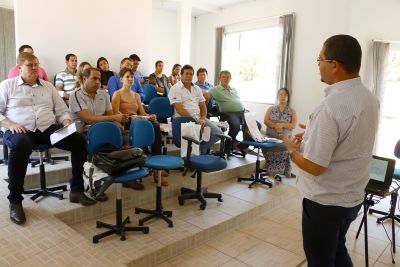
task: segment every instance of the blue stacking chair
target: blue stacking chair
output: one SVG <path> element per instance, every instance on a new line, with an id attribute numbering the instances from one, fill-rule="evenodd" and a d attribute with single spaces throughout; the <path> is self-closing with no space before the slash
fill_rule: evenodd
<path id="1" fill-rule="evenodd" d="M 174 113 L 174 109 L 171 105 L 168 97 L 157 97 L 152 99 L 149 105 L 149 113 L 151 114 L 155 114 L 159 122 L 166 122 L 168 118 L 172 117 Z M 163 154 L 166 155 L 167 153 L 167 140 L 168 132 L 163 132 L 162 130 L 163 146 Z"/>
<path id="2" fill-rule="evenodd" d="M 157 91 L 154 85 L 150 84 L 144 84 L 142 87 L 144 94 L 144 98 L 142 100 L 143 103 L 147 105 L 150 103 L 153 98 L 157 97 Z"/>
<path id="3" fill-rule="evenodd" d="M 197 178 L 197 184 L 195 190 L 187 188 L 181 187 L 181 193 L 178 198 L 179 204 L 184 206 L 184 200 L 191 199 L 197 199 L 201 202 L 200 209 L 204 210 L 206 207 L 207 202 L 206 202 L 205 198 L 217 198 L 219 202 L 223 202 L 222 195 L 218 193 L 214 193 L 208 192 L 206 187 L 202 187 L 202 173 L 205 172 L 207 173 L 221 170 L 226 168 L 227 164 L 225 160 L 218 156 L 206 154 L 206 155 L 191 156 L 191 149 L 192 143 L 199 144 L 201 143 L 197 140 L 183 136 L 182 138 L 188 141 L 188 148 L 187 155 L 185 159 L 185 166 L 196 170 Z M 172 127 L 173 139 L 174 143 L 177 147 L 181 147 L 181 124 L 188 122 L 195 122 L 194 118 L 188 117 L 178 117 L 173 119 L 172 123 Z"/>
<path id="4" fill-rule="evenodd" d="M 97 221 L 95 227 L 100 228 L 102 227 L 111 229 L 103 233 L 93 236 L 93 243 L 98 243 L 99 240 L 107 236 L 114 234 L 119 235 L 122 241 L 126 239 L 125 234 L 126 231 L 141 231 L 146 234 L 150 231 L 148 227 L 127 227 L 126 224 L 130 223 L 130 218 L 129 216 L 122 221 L 122 196 L 121 198 L 122 183 L 137 180 L 148 175 L 148 171 L 144 168 L 141 167 L 135 170 L 129 171 L 121 175 L 114 177 L 108 176 L 102 179 L 106 183 L 116 183 L 117 187 L 116 194 L 116 221 L 115 225 Z M 117 125 L 111 122 L 99 122 L 90 127 L 87 135 L 88 147 L 88 154 L 90 161 L 94 154 L 105 145 L 113 145 L 121 148 L 123 142 L 121 133 Z"/>
<path id="5" fill-rule="evenodd" d="M 172 211 L 164 211 L 162 207 L 162 195 L 161 174 L 162 170 L 170 170 L 182 167 L 184 163 L 182 159 L 178 157 L 166 155 L 158 155 L 154 156 L 148 156 L 146 160 L 145 166 L 154 170 L 157 171 L 158 180 L 156 194 L 156 206 L 155 210 L 151 210 L 139 208 L 135 208 L 135 214 L 144 213 L 149 214 L 149 215 L 139 220 L 139 225 L 143 225 L 147 221 L 153 218 L 161 218 L 168 223 L 168 227 L 173 227 L 173 222 L 168 218 L 172 216 Z M 130 141 L 132 146 L 142 148 L 147 147 L 154 143 L 155 137 L 154 130 L 152 125 L 149 121 L 145 120 L 135 120 L 131 123 L 130 130 Z"/>
<path id="6" fill-rule="evenodd" d="M 252 146 L 257 149 L 256 169 L 254 174 L 253 174 L 249 177 L 240 177 L 238 178 L 238 182 L 245 181 L 250 181 L 249 188 L 250 188 L 255 184 L 260 183 L 266 185 L 270 188 L 272 187 L 272 183 L 268 178 L 268 173 L 265 172 L 260 166 L 260 149 L 263 148 L 271 148 L 276 146 L 279 144 L 274 143 L 264 142 L 260 142 L 249 140 L 245 140 L 239 143 L 249 146 Z"/>

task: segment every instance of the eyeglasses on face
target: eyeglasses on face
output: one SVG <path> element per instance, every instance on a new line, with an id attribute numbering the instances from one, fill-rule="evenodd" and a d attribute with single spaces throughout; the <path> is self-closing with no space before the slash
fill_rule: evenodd
<path id="1" fill-rule="evenodd" d="M 329 62 L 330 63 L 334 61 L 333 59 L 322 59 L 319 55 L 317 58 L 317 63 L 319 67 L 321 61 L 322 62 Z"/>
<path id="2" fill-rule="evenodd" d="M 27 64 L 23 64 L 29 68 L 35 68 L 33 67 L 38 68 L 40 64 L 40 63 L 31 63 Z"/>

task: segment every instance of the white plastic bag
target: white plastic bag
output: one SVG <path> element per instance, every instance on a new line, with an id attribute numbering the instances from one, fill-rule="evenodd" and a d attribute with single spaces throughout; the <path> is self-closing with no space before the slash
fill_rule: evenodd
<path id="1" fill-rule="evenodd" d="M 186 157 L 188 141 L 184 139 L 183 140 L 183 136 L 192 138 L 196 140 L 200 140 L 200 135 L 201 125 L 197 124 L 193 122 L 190 122 L 186 123 L 182 123 L 181 126 L 181 157 Z M 192 143 L 192 151 L 191 155 L 198 155 L 200 154 L 199 149 L 199 145 Z"/>

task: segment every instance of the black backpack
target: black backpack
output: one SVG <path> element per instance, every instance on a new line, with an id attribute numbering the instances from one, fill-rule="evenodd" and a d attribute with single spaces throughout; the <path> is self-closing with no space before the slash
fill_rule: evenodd
<path id="1" fill-rule="evenodd" d="M 146 157 L 143 153 L 142 149 L 129 146 L 119 147 L 114 146 L 109 144 L 102 147 L 99 151 L 95 153 L 93 157 L 93 161 L 94 165 L 101 169 L 108 174 L 112 176 L 120 175 L 133 168 L 140 167 L 144 166 Z"/>

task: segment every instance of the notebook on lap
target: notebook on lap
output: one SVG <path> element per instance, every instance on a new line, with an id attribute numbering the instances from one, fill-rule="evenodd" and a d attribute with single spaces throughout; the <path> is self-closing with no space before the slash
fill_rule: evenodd
<path id="1" fill-rule="evenodd" d="M 392 181 L 395 165 L 395 160 L 393 159 L 376 156 L 373 156 L 370 166 L 370 179 L 366 187 L 365 191 L 379 194 L 383 194 L 389 191 Z"/>

